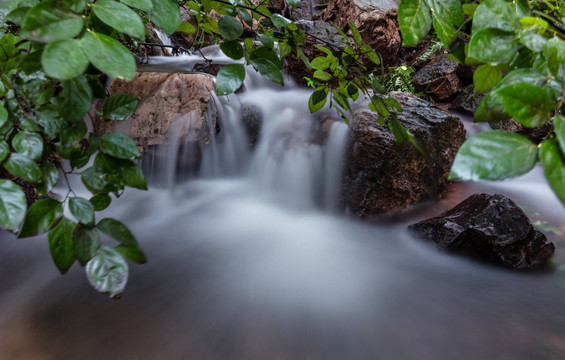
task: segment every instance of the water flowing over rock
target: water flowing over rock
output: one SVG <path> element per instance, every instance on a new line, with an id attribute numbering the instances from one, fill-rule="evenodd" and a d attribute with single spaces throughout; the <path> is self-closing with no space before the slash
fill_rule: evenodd
<path id="1" fill-rule="evenodd" d="M 500 194 L 492 195 L 482 193 L 471 196 L 452 209 L 435 218 L 428 219 L 408 227 L 417 237 L 431 242 L 440 248 L 452 251 L 468 251 L 482 255 L 488 258 L 496 259 L 503 264 L 515 268 L 528 268 L 542 263 L 552 256 L 555 250 L 553 243 L 549 242 L 544 234 L 534 229 L 525 213 L 510 199 Z"/>
<path id="2" fill-rule="evenodd" d="M 380 126 L 377 121 L 378 115 L 366 109 L 357 110 L 350 126 L 349 144 L 346 157 L 342 199 L 342 206 L 351 213 L 361 217 L 369 217 L 397 212 L 409 206 L 425 200 L 438 198 L 448 185 L 447 176 L 451 165 L 457 151 L 465 139 L 465 132 L 462 122 L 457 118 L 436 108 L 430 103 L 409 94 L 395 92 L 390 95 L 398 100 L 404 110 L 399 116 L 399 120 L 414 136 L 416 140 L 424 150 L 425 154 L 420 153 L 414 146 L 405 142 L 399 147 L 396 143 L 394 137 L 388 127 Z"/>

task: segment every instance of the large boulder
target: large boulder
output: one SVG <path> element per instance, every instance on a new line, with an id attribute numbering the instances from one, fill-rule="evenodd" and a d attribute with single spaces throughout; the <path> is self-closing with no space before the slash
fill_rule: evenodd
<path id="1" fill-rule="evenodd" d="M 445 100 L 460 91 L 460 82 L 457 70 L 458 70 L 458 63 L 445 57 L 432 64 L 423 66 L 414 76 L 414 83 L 416 91 L 424 93 L 435 101 L 440 101 Z"/>
<path id="2" fill-rule="evenodd" d="M 372 217 L 377 215 L 394 213 L 421 201 L 438 198 L 448 185 L 447 177 L 453 160 L 458 149 L 465 140 L 465 132 L 462 122 L 457 118 L 436 108 L 433 104 L 409 94 L 394 92 L 390 94 L 400 103 L 404 110 L 399 116 L 399 120 L 413 135 L 424 151 L 424 154 L 407 142 L 397 146 L 394 137 L 388 127 L 379 125 L 377 114 L 365 109 L 356 111 L 350 125 L 350 131 L 342 192 L 342 208 L 360 217 Z"/>
<path id="3" fill-rule="evenodd" d="M 469 252 L 473 254 L 479 254 L 488 258 L 497 260 L 503 264 L 515 268 L 525 268 L 534 266 L 544 262 L 554 253 L 555 248 L 553 243 L 549 242 L 544 234 L 534 229 L 526 215 L 512 200 L 502 195 L 474 194 L 452 209 L 434 218 L 426 220 L 408 227 L 417 237 L 431 242 L 442 249 L 460 252 Z"/>

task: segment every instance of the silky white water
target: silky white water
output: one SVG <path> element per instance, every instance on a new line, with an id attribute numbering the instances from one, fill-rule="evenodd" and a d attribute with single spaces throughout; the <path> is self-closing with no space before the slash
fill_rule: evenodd
<path id="1" fill-rule="evenodd" d="M 201 166 L 194 172 L 178 178 L 180 152 L 169 148 L 165 160 L 143 161 L 148 178 L 155 179 L 147 192 L 129 189 L 102 216 L 118 217 L 132 229 L 150 261 L 144 265 L 131 265 L 129 284 L 119 302 L 95 293 L 76 264 L 66 276 L 60 276 L 51 261 L 45 236 L 22 240 L 1 232 L 0 246 L 0 359 L 413 359 L 565 359 L 565 283 L 563 225 L 565 210 L 548 188 L 539 169 L 522 178 L 500 183 L 461 184 L 454 186 L 442 201 L 386 223 L 368 224 L 338 214 L 339 178 L 348 129 L 342 122 L 332 123 L 324 143 L 314 142 L 320 120 L 307 111 L 308 92 L 293 85 L 283 88 L 264 83 L 250 72 L 245 93 L 216 100 L 223 128 L 203 151 Z M 506 194 L 526 209 L 532 220 L 554 227 L 547 234 L 557 245 L 555 265 L 539 272 L 516 272 L 443 253 L 409 236 L 405 225 L 436 214 L 478 191 Z M 251 104 L 262 111 L 263 123 L 258 143 L 250 149 L 238 112 L 243 104 Z M 179 58 L 166 60 L 168 68 L 183 66 Z"/>

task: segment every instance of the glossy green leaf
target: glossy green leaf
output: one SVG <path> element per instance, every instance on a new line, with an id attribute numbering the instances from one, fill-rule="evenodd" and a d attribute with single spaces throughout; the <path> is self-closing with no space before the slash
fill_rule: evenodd
<path id="1" fill-rule="evenodd" d="M 0 140 L 0 163 L 2 163 L 10 154 L 10 147 L 6 141 L 2 140 Z"/>
<path id="2" fill-rule="evenodd" d="M 19 127 L 21 130 L 25 130 L 28 132 L 42 132 L 42 131 L 41 127 L 36 124 L 32 119 L 28 118 L 21 118 L 20 120 Z M 50 98 L 49 101 L 51 100 Z"/>
<path id="3" fill-rule="evenodd" d="M 497 93 L 508 114 L 525 126 L 530 127 L 538 127 L 542 126 L 550 120 L 550 113 L 553 108 L 553 103 L 548 90 L 539 86 L 527 83 L 513 83 L 498 90 Z"/>
<path id="4" fill-rule="evenodd" d="M 328 88 L 324 86 L 321 86 L 316 89 L 312 94 L 309 99 L 309 104 L 308 102 L 310 112 L 313 113 L 323 108 L 327 100 L 328 92 Z"/>
<path id="5" fill-rule="evenodd" d="M 220 48 L 225 55 L 233 59 L 238 60 L 242 58 L 244 54 L 244 50 L 242 45 L 239 42 L 235 41 L 228 41 L 220 45 Z"/>
<path id="6" fill-rule="evenodd" d="M 90 62 L 98 69 L 112 78 L 120 78 L 128 81 L 132 80 L 136 70 L 135 60 L 130 51 L 117 41 L 103 34 L 88 31 L 81 40 L 81 45 Z"/>
<path id="7" fill-rule="evenodd" d="M 398 18 L 403 40 L 403 46 L 415 45 L 422 41 L 431 29 L 432 22 L 431 10 L 426 0 L 402 0 L 398 6 Z"/>
<path id="8" fill-rule="evenodd" d="M 517 36 L 511 33 L 501 30 L 493 28 L 487 28 L 477 32 L 477 33 L 472 36 L 468 49 L 468 58 L 493 65 L 509 62 L 515 55 L 519 47 Z"/>
<path id="9" fill-rule="evenodd" d="M 64 0 L 67 5 L 76 13 L 82 13 L 85 9 L 87 4 L 87 0 Z"/>
<path id="10" fill-rule="evenodd" d="M 75 260 L 73 249 L 72 234 L 76 223 L 64 217 L 63 217 L 56 226 L 49 231 L 48 238 L 50 253 L 55 264 L 61 273 L 64 274 L 68 271 L 73 264 Z"/>
<path id="11" fill-rule="evenodd" d="M 477 92 L 483 92 L 489 90 L 497 84 L 502 78 L 503 73 L 500 67 L 487 64 L 483 64 L 476 69 L 473 74 L 473 81 L 475 88 Z"/>
<path id="12" fill-rule="evenodd" d="M 35 162 L 23 154 L 15 153 L 11 153 L 9 157 L 5 161 L 3 165 L 10 173 L 21 178 L 27 182 L 36 183 L 40 181 L 42 175 L 40 169 Z"/>
<path id="13" fill-rule="evenodd" d="M 148 14 L 153 8 L 153 4 L 151 0 L 120 0 L 122 4 L 123 3 L 137 9 L 144 11 Z"/>
<path id="14" fill-rule="evenodd" d="M 531 31 L 524 31 L 519 33 L 519 42 L 526 47 L 531 50 L 535 52 L 539 52 L 543 50 L 544 45 L 547 40 L 544 36 Z"/>
<path id="15" fill-rule="evenodd" d="M 291 20 L 290 20 L 279 14 L 272 14 L 270 18 L 274 26 L 278 29 L 285 27 L 291 23 Z"/>
<path id="16" fill-rule="evenodd" d="M 104 152 L 112 156 L 122 159 L 137 159 L 141 157 L 141 154 L 138 149 L 136 144 L 129 136 L 124 133 L 117 131 L 113 131 L 105 134 L 101 139 L 101 146 Z"/>
<path id="17" fill-rule="evenodd" d="M 230 64 L 223 67 L 218 73 L 216 80 L 216 93 L 219 95 L 224 95 L 229 94 L 237 90 L 242 84 L 245 77 L 245 69 L 243 65 L 239 64 Z"/>
<path id="18" fill-rule="evenodd" d="M 69 209 L 71 213 L 77 221 L 86 225 L 92 225 L 95 220 L 94 211 L 94 206 L 87 200 L 83 198 L 79 197 L 70 197 L 69 200 Z"/>
<path id="19" fill-rule="evenodd" d="M 8 112 L 6 108 L 4 106 L 0 105 L 0 127 L 1 127 L 7 122 L 8 118 Z"/>
<path id="20" fill-rule="evenodd" d="M 168 34 L 172 34 L 176 29 L 180 22 L 181 14 L 178 6 L 175 1 L 171 0 L 151 0 L 153 5 L 153 9 L 150 13 L 150 20 L 163 30 Z"/>
<path id="21" fill-rule="evenodd" d="M 472 26 L 472 33 L 474 34 L 479 31 L 488 28 L 494 28 L 509 32 L 519 31 L 521 28 L 520 17 L 512 7 L 510 4 L 503 0 L 485 0 L 479 5 L 474 14 Z"/>
<path id="22" fill-rule="evenodd" d="M 47 195 L 53 188 L 57 184 L 59 177 L 59 171 L 53 163 L 48 162 L 44 164 L 40 167 L 42 174 L 42 180 L 41 184 L 35 186 L 39 196 L 43 196 Z"/>
<path id="23" fill-rule="evenodd" d="M 17 152 L 22 154 L 29 158 L 29 159 L 36 160 L 40 158 L 43 152 L 43 140 L 40 134 L 31 132 L 24 131 L 20 131 L 12 138 L 12 145 Z"/>
<path id="24" fill-rule="evenodd" d="M 458 29 L 463 23 L 464 19 L 462 6 L 460 0 L 430 0 L 431 4 L 430 4 L 433 15 L 433 23 L 435 31 L 439 38 L 446 47 L 449 48 L 458 31 Z"/>
<path id="25" fill-rule="evenodd" d="M 273 49 L 275 43 L 273 38 L 269 35 L 265 33 L 260 33 L 256 35 L 258 36 L 258 38 L 264 46 L 269 47 L 267 48 Z"/>
<path id="26" fill-rule="evenodd" d="M 519 134 L 497 130 L 480 133 L 471 137 L 462 145 L 457 154 L 453 163 L 449 177 L 451 179 L 474 180 L 484 179 L 485 180 L 500 180 L 515 177 L 526 173 L 532 169 L 536 163 L 537 159 L 537 146 L 525 137 Z"/>
<path id="27" fill-rule="evenodd" d="M 140 40 L 145 38 L 145 29 L 141 18 L 132 10 L 127 6 L 119 2 L 111 0 L 100 0 L 93 4 L 92 5 L 92 11 L 102 22 L 120 32 L 124 33 Z"/>
<path id="28" fill-rule="evenodd" d="M 540 161 L 543 167 L 546 178 L 553 190 L 562 202 L 565 203 L 565 161 L 562 150 L 560 150 L 559 144 L 554 140 L 550 140 L 543 141 L 540 151 Z"/>
<path id="29" fill-rule="evenodd" d="M 123 189 L 123 185 L 118 175 L 110 173 L 103 167 L 94 165 L 81 172 L 81 180 L 90 191 L 95 194 L 102 193 L 114 192 Z"/>
<path id="30" fill-rule="evenodd" d="M 138 247 L 131 247 L 123 245 L 119 245 L 114 248 L 114 249 L 124 257 L 130 260 L 140 264 L 143 264 L 147 262 L 147 260 L 146 256 L 142 250 Z"/>
<path id="31" fill-rule="evenodd" d="M 19 186 L 10 180 L 4 179 L 0 179 L 0 227 L 7 230 L 14 232 L 18 230 L 25 217 L 27 206 L 25 195 Z"/>
<path id="32" fill-rule="evenodd" d="M 276 83 L 284 86 L 284 81 L 280 70 L 274 63 L 269 60 L 261 58 L 255 58 L 250 61 L 254 68 L 258 71 L 266 78 Z"/>
<path id="33" fill-rule="evenodd" d="M 140 100 L 134 96 L 123 93 L 119 94 L 115 94 L 109 97 L 104 103 L 102 117 L 105 119 L 117 121 L 121 121 L 125 120 L 131 116 L 135 111 Z"/>
<path id="34" fill-rule="evenodd" d="M 32 204 L 25 218 L 22 229 L 18 237 L 21 238 L 37 235 L 45 232 L 49 230 L 62 214 L 63 210 L 61 202 L 54 199 L 43 199 Z"/>
<path id="35" fill-rule="evenodd" d="M 59 7 L 56 0 L 47 0 L 39 3 L 31 8 L 22 26 L 22 30 L 26 33 L 28 33 L 41 42 L 51 42 L 64 39 L 71 39 L 80 34 L 84 26 L 84 21 L 79 17 Z"/>
<path id="36" fill-rule="evenodd" d="M 81 75 L 69 80 L 64 81 L 61 83 L 63 90 L 59 96 L 55 99 L 58 105 L 56 109 L 57 113 L 51 115 L 55 117 L 60 116 L 65 120 L 72 123 L 83 123 L 83 118 L 91 108 L 93 100 L 93 93 L 87 79 Z M 64 127 L 56 118 L 54 119 L 50 119 L 58 124 L 51 124 L 57 126 L 61 126 L 63 131 Z M 45 127 L 44 123 L 39 122 Z"/>
<path id="37" fill-rule="evenodd" d="M 222 37 L 225 41 L 232 41 L 238 39 L 243 33 L 243 28 L 240 22 L 235 18 L 231 16 L 224 16 L 218 20 L 218 26 L 220 33 Z"/>
<path id="38" fill-rule="evenodd" d="M 121 254 L 109 247 L 103 245 L 99 247 L 96 253 L 86 265 L 86 273 L 89 283 L 99 292 L 108 294 L 111 297 L 119 297 L 124 290 L 127 283 L 129 271 L 127 263 Z"/>
<path id="39" fill-rule="evenodd" d="M 111 198 L 108 194 L 102 193 L 103 194 L 98 194 L 89 199 L 90 203 L 92 204 L 96 212 L 97 211 L 101 211 L 105 209 L 109 206 L 111 202 Z"/>
<path id="40" fill-rule="evenodd" d="M 49 43 L 45 48 L 41 57 L 41 62 L 44 70 L 47 75 L 60 80 L 66 80 L 71 79 L 83 73 L 86 69 L 89 63 L 89 61 L 82 49 L 78 40 L 72 39 L 67 40 L 60 40 Z"/>
<path id="41" fill-rule="evenodd" d="M 97 228 L 103 233 L 111 237 L 126 246 L 134 247 L 138 246 L 137 242 L 134 236 L 128 228 L 128 227 L 121 222 L 112 218 L 104 218 L 97 224 Z"/>
<path id="42" fill-rule="evenodd" d="M 243 20 L 247 25 L 252 26 L 253 24 L 253 18 L 249 11 L 243 8 L 239 7 L 237 7 L 236 11 L 241 20 Z"/>
<path id="43" fill-rule="evenodd" d="M 112 181 L 114 185 L 118 185 L 121 189 L 124 186 L 135 187 L 143 190 L 147 190 L 147 184 L 143 173 L 139 167 L 131 160 L 121 159 L 99 152 L 94 161 L 94 165 L 99 167 L 106 173 L 105 178 Z"/>
<path id="44" fill-rule="evenodd" d="M 553 119 L 554 131 L 559 143 L 560 147 L 565 150 L 565 117 L 560 115 L 556 115 Z"/>
<path id="45" fill-rule="evenodd" d="M 293 8 L 295 8 L 300 2 L 300 0 L 285 0 L 288 4 L 289 5 Z"/>
<path id="46" fill-rule="evenodd" d="M 82 266 L 86 265 L 94 256 L 100 247 L 100 238 L 99 233 L 90 227 L 79 223 L 74 228 L 72 232 L 72 247 L 74 256 Z"/>

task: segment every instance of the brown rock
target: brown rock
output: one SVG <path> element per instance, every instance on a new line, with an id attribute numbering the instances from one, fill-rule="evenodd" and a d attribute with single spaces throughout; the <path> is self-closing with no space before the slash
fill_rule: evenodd
<path id="1" fill-rule="evenodd" d="M 458 63 L 452 60 L 445 58 L 443 58 L 435 63 L 430 65 L 426 65 L 416 72 L 414 76 L 414 83 L 416 91 L 424 93 L 429 96 L 435 101 L 445 100 L 460 91 L 460 81 L 457 73 Z"/>

